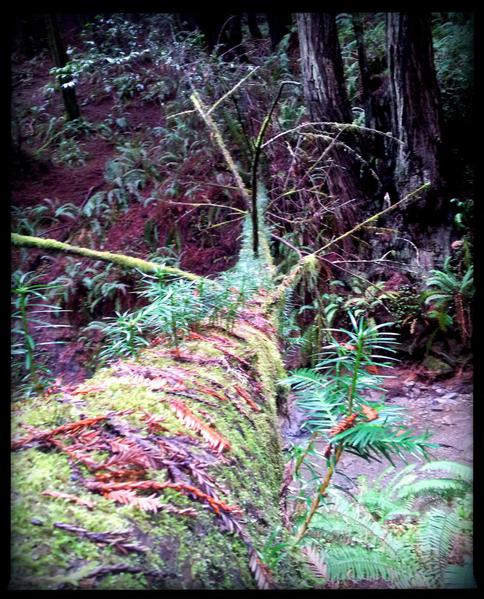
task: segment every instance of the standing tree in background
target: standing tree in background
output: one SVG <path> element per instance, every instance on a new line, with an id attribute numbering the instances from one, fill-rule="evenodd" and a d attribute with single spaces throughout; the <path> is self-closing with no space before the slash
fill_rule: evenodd
<path id="1" fill-rule="evenodd" d="M 390 75 L 390 86 L 392 101 L 392 120 L 393 134 L 405 143 L 398 148 L 395 167 L 395 179 L 399 193 L 402 196 L 429 180 L 436 191 L 441 187 L 442 175 L 440 167 L 441 141 L 441 124 L 440 95 L 434 66 L 430 14 L 387 13 L 386 22 L 387 46 L 387 56 Z"/>
<path id="2" fill-rule="evenodd" d="M 387 60 L 389 68 L 393 134 L 404 143 L 395 147 L 394 182 L 400 198 L 428 181 L 432 186 L 427 194 L 407 208 L 402 216 L 393 215 L 391 226 L 403 226 L 407 236 L 420 251 L 408 256 L 409 245 L 397 249 L 401 260 L 413 265 L 420 274 L 426 273 L 429 269 L 441 266 L 445 257 L 449 252 L 451 230 L 448 225 L 449 212 L 442 199 L 443 179 L 441 164 L 442 156 L 440 94 L 434 65 L 430 14 L 386 13 Z"/>
<path id="3" fill-rule="evenodd" d="M 291 13 L 285 11 L 273 12 L 266 13 L 266 17 L 271 41 L 272 50 L 275 51 L 278 45 L 286 34 L 287 34 L 291 31 L 292 23 L 292 17 Z"/>
<path id="4" fill-rule="evenodd" d="M 61 68 L 65 66 L 67 62 L 67 56 L 62 38 L 60 32 L 56 15 L 52 14 L 46 14 L 45 16 L 48 39 L 50 50 L 56 67 Z M 69 77 L 65 76 L 59 78 L 60 87 L 64 103 L 66 114 L 68 120 L 73 120 L 80 117 L 80 113 L 75 90 L 74 85 L 66 85 L 73 81 Z"/>
<path id="5" fill-rule="evenodd" d="M 263 36 L 258 25 L 257 18 L 257 13 L 249 12 L 245 14 L 247 14 L 247 22 L 249 31 L 252 38 L 257 39 L 262 39 Z"/>
<path id="6" fill-rule="evenodd" d="M 353 13 L 351 21 L 357 49 L 361 91 L 361 99 L 365 115 L 365 126 L 369 128 L 384 132 L 392 131 L 388 78 L 384 73 L 386 69 L 385 60 L 368 60 L 364 37 L 365 27 L 368 23 L 362 13 Z M 393 143 L 377 135 L 365 140 L 365 146 L 368 155 L 372 156 L 371 163 L 373 168 L 377 172 L 385 191 L 390 193 L 393 198 L 397 200 L 394 186 L 393 177 L 394 168 Z"/>
<path id="7" fill-rule="evenodd" d="M 327 13 L 297 13 L 297 19 L 304 93 L 306 103 L 311 121 L 318 122 L 324 121 L 328 122 L 351 123 L 353 119 L 345 84 L 343 63 L 337 33 L 335 15 Z M 357 211 L 361 211 L 362 201 L 366 208 L 366 199 L 360 174 L 360 164 L 339 147 L 335 146 L 328 154 L 328 158 L 331 162 L 327 183 L 330 195 L 340 200 L 340 205 L 353 202 L 340 210 L 338 216 L 344 226 L 350 225 L 355 220 L 355 210 L 354 199 L 360 205 Z M 350 141 L 348 136 L 341 135 L 338 140 L 348 142 L 354 147 L 354 140 Z"/>
<path id="8" fill-rule="evenodd" d="M 353 31 L 355 36 L 358 56 L 358 64 L 360 73 L 361 93 L 365 115 L 365 126 L 372 128 L 379 128 L 377 124 L 374 106 L 374 98 L 371 89 L 372 85 L 370 68 L 368 63 L 364 41 L 364 32 L 362 19 L 360 13 L 354 13 L 352 16 Z"/>

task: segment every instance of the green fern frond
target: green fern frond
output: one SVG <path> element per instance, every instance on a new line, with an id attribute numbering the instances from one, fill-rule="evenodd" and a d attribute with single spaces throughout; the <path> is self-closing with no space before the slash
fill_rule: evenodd
<path id="1" fill-rule="evenodd" d="M 421 471 L 444 471 L 452 475 L 457 479 L 461 479 L 469 483 L 472 483 L 473 477 L 473 471 L 471 467 L 465 464 L 460 463 L 448 460 L 439 460 L 430 462 L 421 466 Z"/>
<path id="2" fill-rule="evenodd" d="M 466 589 L 471 588 L 477 588 L 476 582 L 473 573 L 473 563 L 469 560 L 462 565 L 452 564 L 448 565 L 443 574 L 443 582 L 445 588 Z"/>
<path id="3" fill-rule="evenodd" d="M 437 446 L 427 441 L 429 434 L 418 435 L 412 434 L 405 426 L 392 426 L 375 422 L 363 422 L 354 427 L 336 435 L 331 439 L 335 442 L 344 442 L 346 450 L 366 459 L 374 459 L 378 457 L 385 457 L 393 465 L 392 454 L 397 455 L 405 461 L 408 454 L 426 458 L 428 454 L 428 450 Z"/>
<path id="4" fill-rule="evenodd" d="M 460 520 L 456 513 L 452 511 L 444 511 L 440 509 L 432 509 L 428 513 L 421 524 L 418 533 L 419 548 L 422 554 L 422 560 L 429 574 L 437 584 L 443 584 L 444 572 L 447 566 L 448 558 L 451 549 L 455 538 L 459 533 L 461 529 L 460 524 Z"/>
<path id="5" fill-rule="evenodd" d="M 288 384 L 292 386 L 295 391 L 301 392 L 318 389 L 325 389 L 328 383 L 321 374 L 312 369 L 304 368 L 293 370 L 291 375 L 281 380 L 281 384 Z"/>
<path id="6" fill-rule="evenodd" d="M 469 491 L 469 486 L 462 481 L 442 478 L 432 479 L 420 480 L 402 487 L 397 494 L 398 498 L 405 499 L 411 497 L 415 498 L 424 496 L 441 497 L 448 499 L 453 497 L 462 496 Z"/>
<path id="7" fill-rule="evenodd" d="M 332 581 L 353 580 L 387 580 L 397 583 L 402 582 L 405 577 L 396 563 L 385 555 L 365 548 L 361 546 L 339 546 L 327 548 L 322 551 L 322 558 L 327 565 L 328 577 Z"/>
<path id="8" fill-rule="evenodd" d="M 346 526 L 346 531 L 350 530 L 352 538 L 362 542 L 369 543 L 376 547 L 384 547 L 396 557 L 405 550 L 405 546 L 386 529 L 378 523 L 364 507 L 353 501 L 350 501 L 339 492 L 334 489 L 329 492 L 330 501 L 314 520 L 311 526 L 311 531 L 319 529 L 324 529 L 330 534 L 331 528 L 327 525 L 332 523 L 335 527 L 335 520 L 338 520 Z"/>

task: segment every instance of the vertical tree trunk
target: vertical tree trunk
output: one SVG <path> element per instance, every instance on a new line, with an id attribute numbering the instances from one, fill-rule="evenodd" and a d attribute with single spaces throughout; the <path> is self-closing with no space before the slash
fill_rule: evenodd
<path id="1" fill-rule="evenodd" d="M 431 182 L 436 191 L 441 187 L 442 175 L 440 170 L 441 134 L 440 95 L 434 66 L 431 33 L 430 15 L 399 13 L 387 13 L 387 54 L 390 73 L 390 85 L 392 100 L 392 111 L 393 133 L 405 143 L 399 149 L 396 156 L 395 175 L 398 190 L 402 196 L 427 181 Z"/>
<path id="2" fill-rule="evenodd" d="M 57 19 L 54 14 L 47 14 L 45 17 L 49 44 L 52 56 L 56 67 L 64 67 L 67 62 L 67 57 L 65 49 L 58 25 Z M 66 114 L 68 120 L 73 120 L 81 117 L 74 86 L 65 87 L 65 84 L 72 81 L 70 77 L 63 76 L 59 78 Z"/>
<path id="3" fill-rule="evenodd" d="M 305 97 L 312 119 L 322 121 L 348 122 L 352 120 L 351 108 L 345 86 L 343 65 L 334 15 L 326 13 L 299 13 L 297 17 Z"/>
<path id="4" fill-rule="evenodd" d="M 297 18 L 304 92 L 311 121 L 352 122 L 351 106 L 346 92 L 343 63 L 337 33 L 335 15 L 326 13 L 298 13 Z M 361 212 L 362 204 L 366 207 L 366 199 L 360 173 L 360 164 L 338 147 L 334 147 L 327 155 L 332 164 L 328 172 L 328 188 L 330 195 L 340 200 L 340 205 L 346 204 L 337 214 L 339 225 L 346 229 L 355 219 L 356 202 Z M 344 141 L 355 148 L 355 142 L 347 135 L 339 137 L 339 141 Z"/>
<path id="5" fill-rule="evenodd" d="M 391 131 L 391 119 L 387 77 L 383 76 L 385 68 L 384 61 L 369 62 L 367 57 L 364 39 L 364 22 L 361 13 L 353 13 L 352 22 L 357 48 L 361 87 L 362 102 L 365 113 L 365 125 L 370 128 L 385 132 Z M 393 179 L 394 164 L 393 159 L 393 143 L 380 136 L 375 136 L 372 138 L 368 137 L 365 141 L 365 146 L 372 157 L 371 164 L 381 180 L 384 191 L 389 192 L 396 200 Z"/>
<path id="6" fill-rule="evenodd" d="M 250 11 L 247 15 L 247 19 L 249 31 L 252 38 L 257 39 L 262 39 L 262 34 L 259 28 L 257 21 L 257 14 Z"/>
<path id="7" fill-rule="evenodd" d="M 400 260 L 412 265 L 423 279 L 431 268 L 441 265 L 449 250 L 450 240 L 449 215 L 442 198 L 443 180 L 441 165 L 441 120 L 440 97 L 433 58 L 430 14 L 388 13 L 386 17 L 387 57 L 390 74 L 390 91 L 392 102 L 392 133 L 404 143 L 396 147 L 394 179 L 400 198 L 429 180 L 432 185 L 431 190 L 409 206 L 401 217 L 394 217 L 390 226 L 402 226 L 406 232 L 406 236 L 419 250 L 419 255 L 409 251 L 409 245 L 405 248 L 396 246 Z"/>
<path id="8" fill-rule="evenodd" d="M 271 12 L 266 14 L 271 42 L 272 50 L 275 50 L 277 46 L 282 39 L 290 30 L 292 23 L 292 18 L 291 13 L 285 12 Z"/>
<path id="9" fill-rule="evenodd" d="M 362 19 L 360 13 L 354 13 L 352 16 L 352 22 L 354 34 L 356 39 L 358 56 L 358 62 L 360 74 L 361 85 L 363 105 L 365 112 L 365 123 L 367 127 L 375 128 L 376 123 L 375 122 L 371 89 L 371 77 L 365 50 Z"/>

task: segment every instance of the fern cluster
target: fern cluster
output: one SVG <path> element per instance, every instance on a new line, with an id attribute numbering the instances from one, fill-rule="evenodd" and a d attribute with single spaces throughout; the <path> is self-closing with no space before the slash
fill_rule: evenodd
<path id="1" fill-rule="evenodd" d="M 57 293 L 61 290 L 58 280 L 50 283 L 39 283 L 41 276 L 32 272 L 24 272 L 17 270 L 12 275 L 12 313 L 13 325 L 11 333 L 12 337 L 11 352 L 14 378 L 19 378 L 24 385 L 22 391 L 28 395 L 33 390 L 39 391 L 48 385 L 50 371 L 42 362 L 42 356 L 46 346 L 63 343 L 59 340 L 39 341 L 39 329 L 67 328 L 69 325 L 52 322 L 52 317 L 58 317 L 62 311 L 59 307 L 48 302 L 48 294 Z"/>
<path id="2" fill-rule="evenodd" d="M 327 582 L 386 580 L 398 588 L 465 588 L 474 586 L 470 556 L 464 556 L 463 563 L 455 563 L 451 553 L 457 539 L 470 536 L 470 518 L 459 513 L 459 501 L 463 501 L 470 507 L 472 471 L 468 466 L 451 461 L 436 461 L 422 465 L 412 464 L 398 471 L 388 480 L 389 468 L 384 472 L 370 488 L 363 480 L 355 497 L 333 488 L 328 492 L 327 499 L 313 519 L 304 542 L 304 552 L 315 570 L 323 574 Z M 423 513 L 417 502 L 424 496 L 432 506 Z M 442 472 L 445 476 L 428 478 L 428 473 Z"/>

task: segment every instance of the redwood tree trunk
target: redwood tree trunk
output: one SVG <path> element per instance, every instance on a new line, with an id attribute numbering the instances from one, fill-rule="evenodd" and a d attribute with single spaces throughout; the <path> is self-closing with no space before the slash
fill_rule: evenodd
<path id="1" fill-rule="evenodd" d="M 441 132 L 440 98 L 433 58 L 430 15 L 399 13 L 387 13 L 387 54 L 390 73 L 390 82 L 392 101 L 392 119 L 393 133 L 405 144 L 399 147 L 396 157 L 395 176 L 399 193 L 404 195 L 429 180 L 437 191 L 442 184 L 442 174 L 440 170 Z"/>
<path id="2" fill-rule="evenodd" d="M 412 203 L 398 220 L 394 217 L 391 226 L 400 225 L 406 232 L 406 237 L 412 241 L 419 250 L 419 260 L 415 252 L 410 257 L 408 243 L 406 248 L 399 248 L 400 259 L 413 265 L 421 276 L 425 276 L 430 268 L 440 265 L 449 250 L 450 239 L 449 216 L 442 197 L 443 179 L 441 164 L 441 119 L 440 96 L 433 59 L 430 14 L 388 13 L 386 19 L 387 57 L 390 74 L 390 88 L 392 103 L 392 133 L 404 143 L 396 146 L 394 178 L 398 194 L 402 197 L 428 181 L 432 184 L 431 190 L 422 196 L 420 200 Z"/>
<path id="3" fill-rule="evenodd" d="M 346 92 L 343 65 L 337 33 L 335 15 L 326 13 L 297 13 L 297 19 L 304 93 L 311 121 L 352 122 L 351 106 Z M 351 202 L 339 210 L 338 219 L 345 229 L 354 221 L 356 205 L 367 205 L 360 174 L 360 163 L 336 146 L 328 153 L 328 157 L 332 164 L 328 172 L 328 190 L 331 196 L 338 198 L 341 205 Z M 355 142 L 347 135 L 338 137 L 342 141 L 355 148 Z"/>
<path id="4" fill-rule="evenodd" d="M 354 13 L 352 16 L 352 23 L 357 45 L 358 58 L 362 95 L 362 99 L 365 112 L 365 123 L 367 127 L 376 128 L 371 89 L 371 76 L 366 54 L 364 42 L 363 27 L 360 13 Z"/>

